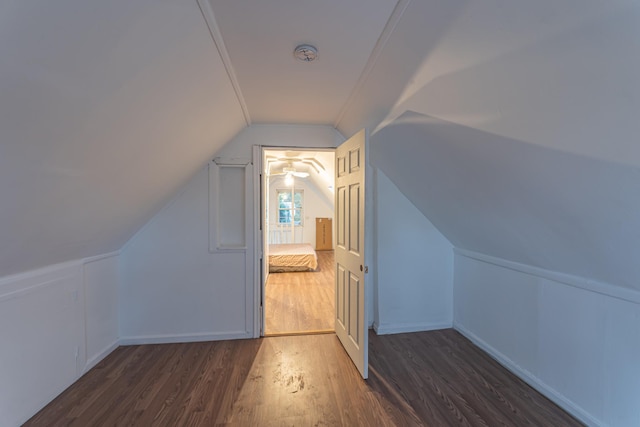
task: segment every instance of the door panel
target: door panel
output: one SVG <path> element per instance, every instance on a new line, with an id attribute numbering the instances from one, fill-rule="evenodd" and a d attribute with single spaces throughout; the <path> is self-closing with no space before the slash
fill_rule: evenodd
<path id="1" fill-rule="evenodd" d="M 349 212 L 348 219 L 349 223 L 348 226 L 350 231 L 349 242 L 349 250 L 356 255 L 359 255 L 360 251 L 360 243 L 359 234 L 360 228 L 359 224 L 361 220 L 359 207 L 361 202 L 360 197 L 360 184 L 354 184 L 350 186 L 349 197 Z"/>
<path id="2" fill-rule="evenodd" d="M 352 274 L 349 281 L 349 300 L 350 306 L 349 327 L 349 336 L 355 345 L 359 345 L 361 336 L 359 329 L 359 295 L 361 291 L 360 286 L 361 282 L 358 277 Z"/>
<path id="3" fill-rule="evenodd" d="M 338 188 L 336 193 L 335 214 L 337 218 L 336 226 L 338 235 L 336 245 L 344 249 L 345 247 L 345 228 L 344 221 L 346 209 L 345 207 L 346 197 L 346 192 L 344 188 Z"/>
<path id="4" fill-rule="evenodd" d="M 336 212 L 337 242 L 335 251 L 336 267 L 336 320 L 335 325 L 336 333 L 345 349 L 364 378 L 368 376 L 368 341 L 365 302 L 365 271 L 364 267 L 365 229 L 365 158 L 366 135 L 363 129 L 336 149 L 336 200 L 335 204 Z"/>
<path id="5" fill-rule="evenodd" d="M 337 320 L 340 324 L 342 328 L 344 328 L 345 320 L 345 307 L 344 303 L 345 301 L 345 283 L 346 273 L 345 268 L 338 264 L 336 267 L 337 277 L 336 276 L 337 292 L 338 298 L 336 298 Z"/>

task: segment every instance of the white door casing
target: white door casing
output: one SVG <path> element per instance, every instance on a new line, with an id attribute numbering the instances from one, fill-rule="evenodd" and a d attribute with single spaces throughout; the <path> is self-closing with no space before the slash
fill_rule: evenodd
<path id="1" fill-rule="evenodd" d="M 335 264 L 336 270 L 336 308 L 335 331 L 343 346 L 365 380 L 368 375 L 368 325 L 366 309 L 365 284 L 366 273 L 365 258 L 365 180 L 366 159 L 365 155 L 366 139 L 366 131 L 362 130 L 336 148 L 335 204 L 336 232 Z"/>
<path id="2" fill-rule="evenodd" d="M 255 290 L 254 297 L 255 301 L 254 320 L 253 337 L 257 338 L 264 335 L 264 291 L 267 271 L 264 266 L 266 260 L 268 256 L 268 246 L 265 242 L 264 236 L 265 236 L 263 227 L 265 222 L 263 218 L 264 213 L 263 209 L 264 203 L 264 174 L 262 170 L 263 166 L 263 151 L 262 147 L 255 144 L 252 148 L 253 174 L 254 197 L 253 204 L 259 208 L 254 210 L 254 266 Z"/>

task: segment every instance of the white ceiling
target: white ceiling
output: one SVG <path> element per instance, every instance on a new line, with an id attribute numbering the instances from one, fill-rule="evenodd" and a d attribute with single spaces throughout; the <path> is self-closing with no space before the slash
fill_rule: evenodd
<path id="1" fill-rule="evenodd" d="M 210 0 L 214 17 L 229 55 L 250 120 L 255 123 L 280 123 L 337 124 L 350 98 L 354 92 L 378 41 L 397 4 L 397 0 L 324 0 L 320 1 L 282 0 L 261 1 L 249 0 Z M 294 47 L 304 43 L 313 44 L 318 50 L 318 59 L 310 64 L 296 60 L 293 55 Z"/>
<path id="2" fill-rule="evenodd" d="M 112 0 L 105 2 L 75 0 L 41 1 L 0 1 L 0 203 L 0 276 L 60 262 L 117 250 L 221 147 L 245 126 L 241 110 L 196 1 Z"/>
<path id="3" fill-rule="evenodd" d="M 640 164 L 640 145 L 635 142 L 640 125 L 638 120 L 640 89 L 637 78 L 640 74 L 640 3 L 635 0 L 541 0 L 530 2 L 517 2 L 501 0 L 468 1 L 455 11 L 428 48 L 415 51 L 422 61 L 413 68 L 413 75 L 387 117 L 392 119 L 410 110 L 450 122 L 543 146 L 624 163 Z M 405 14 L 400 28 L 414 32 L 410 40 L 426 40 L 417 27 L 420 17 L 431 13 L 435 9 L 431 3 L 413 1 Z"/>
<path id="4" fill-rule="evenodd" d="M 378 153 L 385 153 L 384 171 L 456 245 L 499 256 L 517 254 L 521 262 L 628 284 L 637 274 L 633 239 L 623 235 L 628 229 L 637 242 L 640 224 L 635 203 L 640 183 L 637 172 L 640 161 L 640 92 L 639 77 L 640 6 L 636 0 L 543 0 L 527 2 L 504 0 L 250 0 L 102 0 L 8 0 L 0 2 L 0 264 L 0 276 L 54 263 L 119 249 L 187 180 L 241 130 L 252 123 L 329 124 L 347 136 L 414 111 L 427 118 L 417 127 L 380 134 Z M 558 183 L 550 184 L 533 174 L 520 174 L 517 158 L 530 152 L 529 144 L 544 148 L 539 165 L 554 164 Z M 315 43 L 320 53 L 315 63 L 295 62 L 291 51 L 300 43 Z M 578 156 L 599 161 L 592 168 L 617 180 L 586 180 L 590 163 Z M 536 206 L 525 210 L 512 206 L 513 200 L 536 201 Z M 526 233 L 546 229 L 532 237 L 504 229 L 510 223 Z M 421 157 L 428 157 L 434 167 L 422 175 Z M 474 212 L 471 205 L 484 194 L 483 211 Z M 492 149 L 505 165 L 492 167 Z M 591 200 L 588 186 L 597 186 L 599 198 Z M 601 207 L 586 214 L 581 207 L 592 203 Z M 501 180 L 520 184 L 516 187 L 493 185 Z M 576 236 L 593 240 L 576 248 Z M 562 256 L 540 254 L 553 246 Z M 542 191 L 542 180 L 556 191 Z M 624 230 L 613 227 L 624 218 Z M 469 225 L 484 220 L 484 228 Z M 459 182 L 450 175 L 471 181 Z"/>
<path id="5" fill-rule="evenodd" d="M 640 198 L 640 119 L 640 3 L 632 0 L 539 0 L 535 2 L 484 0 L 464 3 L 447 22 L 413 71 L 414 75 L 377 132 L 372 132 L 370 156 L 375 166 L 384 172 L 396 185 L 456 247 L 633 289 L 640 290 L 640 245 Z M 408 40 L 422 39 L 416 23 L 434 7 L 431 2 L 412 2 L 399 28 L 415 35 Z M 387 46 L 393 45 L 395 32 Z"/>

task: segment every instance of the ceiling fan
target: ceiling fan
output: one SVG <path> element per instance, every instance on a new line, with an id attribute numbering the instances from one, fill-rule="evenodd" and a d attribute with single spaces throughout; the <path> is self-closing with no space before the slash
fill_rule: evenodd
<path id="1" fill-rule="evenodd" d="M 302 172 L 297 172 L 293 166 L 293 163 L 301 163 L 309 165 L 318 173 L 325 170 L 324 166 L 315 158 L 308 158 L 288 157 L 276 158 L 278 157 L 267 156 L 267 170 L 270 170 L 272 163 L 281 162 L 286 162 L 287 166 L 282 168 L 282 173 L 273 173 L 270 175 L 281 175 L 285 174 L 290 171 L 293 176 L 304 177 L 308 177 L 310 173 Z M 296 175 L 297 174 L 304 174 L 304 176 Z"/>
<path id="2" fill-rule="evenodd" d="M 293 167 L 291 162 L 290 162 L 286 165 L 288 166 L 283 167 L 281 171 L 279 172 L 270 173 L 270 176 L 277 176 L 281 175 L 290 176 L 301 178 L 305 178 L 309 176 L 309 173 L 305 172 L 300 172 L 298 171 Z"/>

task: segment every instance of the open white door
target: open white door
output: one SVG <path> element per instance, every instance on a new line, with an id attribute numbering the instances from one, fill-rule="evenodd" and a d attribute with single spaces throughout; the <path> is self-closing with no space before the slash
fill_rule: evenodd
<path id="1" fill-rule="evenodd" d="M 368 323 L 366 318 L 365 295 L 365 273 L 368 269 L 365 265 L 365 161 L 366 131 L 362 130 L 336 148 L 335 207 L 337 237 L 335 252 L 336 274 L 336 311 L 335 330 L 338 337 L 364 379 L 368 378 Z"/>

